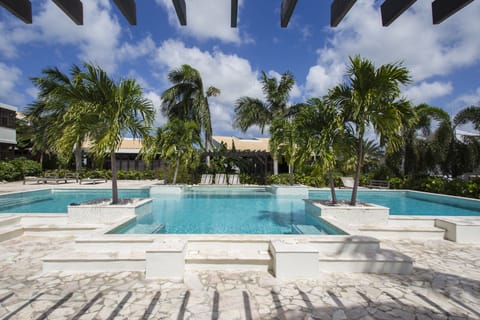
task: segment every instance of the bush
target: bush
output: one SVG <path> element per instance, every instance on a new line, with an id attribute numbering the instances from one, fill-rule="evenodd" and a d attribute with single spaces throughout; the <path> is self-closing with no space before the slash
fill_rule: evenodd
<path id="1" fill-rule="evenodd" d="M 20 172 L 20 179 L 26 176 L 36 176 L 41 175 L 42 171 L 41 165 L 38 162 L 21 157 L 10 161 L 8 162 L 16 167 L 16 171 Z"/>
<path id="2" fill-rule="evenodd" d="M 0 180 L 4 181 L 13 181 L 20 180 L 22 177 L 22 173 L 15 166 L 15 165 L 9 162 L 4 161 L 0 161 Z"/>

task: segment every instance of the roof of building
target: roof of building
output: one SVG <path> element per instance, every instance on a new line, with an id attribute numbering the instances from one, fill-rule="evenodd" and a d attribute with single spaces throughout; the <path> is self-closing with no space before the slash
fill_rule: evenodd
<path id="1" fill-rule="evenodd" d="M 7 109 L 13 111 L 17 112 L 15 111 L 17 111 L 17 107 L 16 107 L 9 105 L 0 102 L 0 108 Z"/>
<path id="2" fill-rule="evenodd" d="M 227 147 L 227 149 L 231 150 L 234 143 L 236 151 L 265 151 L 269 152 L 269 138 L 241 138 L 233 136 L 213 136 L 214 145 L 218 145 L 223 142 Z"/>
<path id="3" fill-rule="evenodd" d="M 142 142 L 144 142 L 140 139 L 127 138 L 123 138 L 123 139 L 119 148 L 117 149 L 116 153 L 138 153 L 142 147 Z M 90 141 L 87 141 L 83 143 L 82 148 L 88 150 L 92 145 Z"/>

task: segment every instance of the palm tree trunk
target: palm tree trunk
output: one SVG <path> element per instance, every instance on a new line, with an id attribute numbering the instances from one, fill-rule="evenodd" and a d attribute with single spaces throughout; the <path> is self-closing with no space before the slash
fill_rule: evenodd
<path id="1" fill-rule="evenodd" d="M 363 153 L 363 132 L 359 135 L 358 140 L 357 145 L 358 143 L 357 150 L 358 150 L 357 157 L 357 164 L 355 176 L 350 205 L 355 207 L 357 199 L 357 194 L 360 176 L 361 172 Z"/>
<path id="2" fill-rule="evenodd" d="M 337 202 L 336 194 L 335 189 L 335 184 L 334 180 L 333 173 L 332 169 L 329 169 L 328 171 L 330 186 L 331 192 L 332 204 L 336 204 Z"/>
<path id="3" fill-rule="evenodd" d="M 117 204 L 118 202 L 118 196 L 117 177 L 117 172 L 116 163 L 115 152 L 111 152 L 111 163 L 112 183 L 112 204 Z"/>
<path id="4" fill-rule="evenodd" d="M 176 184 L 177 177 L 179 169 L 180 160 L 178 159 L 176 160 L 176 164 L 173 180 L 173 184 Z"/>
<path id="5" fill-rule="evenodd" d="M 206 164 L 209 169 L 210 167 L 210 157 L 209 153 L 210 149 L 210 143 L 209 138 L 207 133 L 205 131 L 205 150 L 207 154 L 206 159 Z"/>
<path id="6" fill-rule="evenodd" d="M 75 145 L 74 156 L 75 154 L 75 167 L 77 174 L 80 172 L 82 164 L 82 154 L 81 145 L 81 141 L 77 141 L 77 142 Z"/>
<path id="7" fill-rule="evenodd" d="M 274 156 L 273 161 L 273 173 L 274 175 L 278 175 L 278 160 L 276 156 Z"/>
<path id="8" fill-rule="evenodd" d="M 290 185 L 293 185 L 295 181 L 294 180 L 294 169 L 293 164 L 289 164 L 288 166 L 289 170 L 290 181 Z"/>

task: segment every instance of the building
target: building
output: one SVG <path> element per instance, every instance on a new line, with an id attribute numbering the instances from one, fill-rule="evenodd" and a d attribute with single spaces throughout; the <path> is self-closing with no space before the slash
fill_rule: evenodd
<path id="1" fill-rule="evenodd" d="M 9 159 L 13 159 L 15 155 L 16 136 L 16 116 L 17 108 L 0 102 L 0 160 Z"/>

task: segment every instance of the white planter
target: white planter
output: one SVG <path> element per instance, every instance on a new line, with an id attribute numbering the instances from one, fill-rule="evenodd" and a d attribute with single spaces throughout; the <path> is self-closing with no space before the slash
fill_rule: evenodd
<path id="1" fill-rule="evenodd" d="M 155 185 L 150 188 L 150 195 L 179 195 L 183 193 L 183 186 L 167 185 Z"/>
<path id="2" fill-rule="evenodd" d="M 305 200 L 305 208 L 308 213 L 315 216 L 319 216 L 327 218 L 331 218 L 343 223 L 351 225 L 384 225 L 388 223 L 389 212 L 389 208 L 369 203 L 365 204 L 357 204 L 357 206 L 351 206 L 347 204 L 338 204 L 334 206 L 330 205 L 326 205 L 318 201 L 312 200 Z"/>
<path id="3" fill-rule="evenodd" d="M 273 185 L 269 187 L 269 191 L 274 194 L 278 196 L 293 196 L 297 197 L 308 198 L 308 187 L 307 187 L 303 185 Z"/>
<path id="4" fill-rule="evenodd" d="M 70 223 L 83 224 L 109 224 L 124 218 L 150 213 L 152 210 L 152 199 L 133 199 L 133 203 L 111 205 L 106 203 L 102 204 L 92 204 L 68 205 L 68 217 Z"/>

